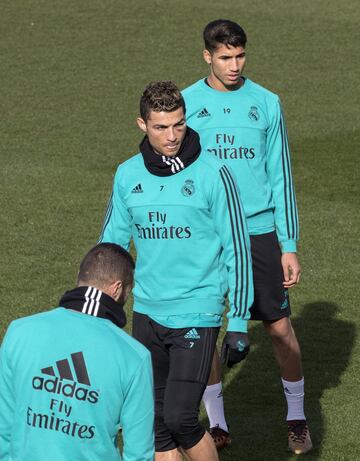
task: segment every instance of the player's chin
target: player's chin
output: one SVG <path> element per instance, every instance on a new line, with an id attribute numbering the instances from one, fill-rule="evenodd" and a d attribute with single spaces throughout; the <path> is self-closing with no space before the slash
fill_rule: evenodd
<path id="1" fill-rule="evenodd" d="M 163 155 L 167 156 L 168 157 L 173 157 L 177 155 L 179 151 L 179 147 L 178 145 L 176 149 L 170 149 L 164 148 L 163 151 Z"/>
<path id="2" fill-rule="evenodd" d="M 240 83 L 242 79 L 241 80 L 241 76 L 237 76 L 232 78 L 229 77 L 227 80 L 227 86 L 236 86 L 240 84 L 238 83 Z"/>

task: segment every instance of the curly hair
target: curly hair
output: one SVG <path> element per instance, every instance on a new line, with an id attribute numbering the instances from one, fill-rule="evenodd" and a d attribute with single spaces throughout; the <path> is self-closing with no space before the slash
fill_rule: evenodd
<path id="1" fill-rule="evenodd" d="M 143 120 L 147 122 L 151 111 L 160 112 L 172 112 L 182 107 L 185 114 L 185 103 L 180 91 L 174 83 L 170 81 L 160 81 L 156 82 L 153 82 L 147 85 L 140 99 L 140 114 Z"/>

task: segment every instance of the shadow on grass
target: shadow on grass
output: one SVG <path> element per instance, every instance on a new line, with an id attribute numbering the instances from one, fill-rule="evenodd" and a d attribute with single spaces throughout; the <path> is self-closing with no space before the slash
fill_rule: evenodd
<path id="1" fill-rule="evenodd" d="M 271 343 L 260 323 L 254 323 L 250 332 L 252 351 L 242 366 L 230 371 L 225 371 L 224 381 L 225 387 L 224 395 L 226 416 L 231 428 L 233 443 L 230 448 L 221 452 L 221 461 L 240 461 L 244 460 L 259 461 L 286 461 L 294 458 L 287 450 L 286 403 L 279 376 L 277 365 L 273 356 Z M 347 368 L 355 337 L 355 327 L 353 323 L 334 318 L 339 308 L 336 304 L 323 301 L 318 301 L 304 306 L 299 316 L 291 320 L 301 345 L 305 377 L 305 411 L 309 424 L 314 446 L 314 450 L 306 456 L 307 460 L 316 460 L 320 458 L 325 429 L 320 400 L 325 390 L 339 385 L 341 375 Z M 208 421 L 202 421 L 206 426 Z"/>

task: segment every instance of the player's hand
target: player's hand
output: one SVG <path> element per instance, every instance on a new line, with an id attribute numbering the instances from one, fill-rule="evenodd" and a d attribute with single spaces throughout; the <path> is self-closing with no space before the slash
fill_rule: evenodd
<path id="1" fill-rule="evenodd" d="M 283 269 L 284 276 L 284 280 L 283 284 L 284 288 L 290 288 L 294 286 L 299 283 L 301 274 L 301 267 L 298 260 L 296 253 L 283 253 L 281 258 L 281 262 Z"/>
<path id="2" fill-rule="evenodd" d="M 247 333 L 235 332 L 226 332 L 222 345 L 221 354 L 221 363 L 226 364 L 230 368 L 234 365 L 242 361 L 247 355 L 250 349 L 250 345 L 248 335 Z"/>

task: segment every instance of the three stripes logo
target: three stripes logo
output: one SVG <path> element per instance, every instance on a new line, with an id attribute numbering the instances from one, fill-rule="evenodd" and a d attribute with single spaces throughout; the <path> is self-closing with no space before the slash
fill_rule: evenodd
<path id="1" fill-rule="evenodd" d="M 47 379 L 41 376 L 35 376 L 32 381 L 32 385 L 35 390 L 57 394 L 83 401 L 86 401 L 93 404 L 97 402 L 99 397 L 99 392 L 89 389 L 91 384 L 83 352 L 79 352 L 71 353 L 71 359 L 66 358 L 56 361 L 56 366 L 49 366 L 41 369 L 41 374 L 52 377 Z M 71 381 L 65 383 L 63 380 Z M 79 385 L 85 385 L 85 387 Z"/>
<path id="2" fill-rule="evenodd" d="M 143 190 L 141 185 L 140 183 L 132 189 L 131 193 L 143 193 Z"/>
<path id="3" fill-rule="evenodd" d="M 187 332 L 184 337 L 186 339 L 200 339 L 200 336 L 195 328 L 193 328 Z"/>
<path id="4" fill-rule="evenodd" d="M 72 365 L 78 382 L 89 386 L 91 385 L 84 358 L 82 351 L 76 353 L 72 353 L 71 356 Z M 56 361 L 56 366 L 61 379 L 65 379 L 75 381 L 68 358 L 62 360 Z M 52 376 L 56 376 L 55 374 L 54 367 L 51 366 L 40 370 L 44 374 Z"/>
<path id="5" fill-rule="evenodd" d="M 184 169 L 185 167 L 184 163 L 182 161 L 179 157 L 168 157 L 164 155 L 162 156 L 162 160 L 166 165 L 170 166 L 171 172 L 174 174 Z"/>
<path id="6" fill-rule="evenodd" d="M 204 109 L 200 111 L 197 115 L 197 118 L 202 118 L 211 116 L 211 115 L 205 107 Z"/>
<path id="7" fill-rule="evenodd" d="M 99 309 L 100 305 L 100 300 L 102 293 L 103 292 L 99 290 L 90 286 L 89 286 L 85 294 L 85 302 L 82 309 L 82 312 L 89 315 L 97 316 L 98 314 Z"/>

